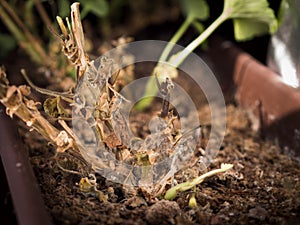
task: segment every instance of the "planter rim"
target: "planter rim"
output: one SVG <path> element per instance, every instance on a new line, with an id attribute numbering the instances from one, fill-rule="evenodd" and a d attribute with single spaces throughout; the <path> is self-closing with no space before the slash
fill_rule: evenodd
<path id="1" fill-rule="evenodd" d="M 3 165 L 11 194 L 17 219 L 19 225 L 51 225 L 52 223 L 49 215 L 46 211 L 39 186 L 34 175 L 29 159 L 24 150 L 24 146 L 21 145 L 22 141 L 18 135 L 14 121 L 5 114 L 5 110 L 1 106 L 0 111 L 0 144 L 0 152 Z"/>
<path id="2" fill-rule="evenodd" d="M 226 89 L 233 94 L 236 102 L 250 114 L 250 118 L 252 122 L 252 129 L 259 132 L 262 137 L 278 140 L 279 145 L 282 146 L 286 153 L 296 159 L 299 159 L 300 153 L 299 149 L 300 145 L 300 90 L 292 87 L 284 83 L 280 75 L 276 73 L 268 67 L 264 65 L 247 53 L 243 51 L 231 42 L 215 37 L 211 40 L 210 57 L 217 73 L 221 74 L 221 84 L 225 85 Z"/>

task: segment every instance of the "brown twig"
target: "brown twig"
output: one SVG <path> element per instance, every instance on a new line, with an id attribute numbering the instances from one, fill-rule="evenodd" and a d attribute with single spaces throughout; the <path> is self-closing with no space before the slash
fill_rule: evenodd
<path id="1" fill-rule="evenodd" d="M 21 69 L 21 73 L 26 81 L 31 87 L 32 88 L 38 92 L 42 94 L 43 94 L 55 97 L 59 97 L 66 101 L 70 103 L 73 103 L 72 97 L 73 99 L 73 94 L 72 94 L 68 92 L 61 92 L 53 91 L 46 89 L 38 87 L 34 84 L 32 82 L 27 75 L 25 70 L 23 69 Z"/>
<path id="2" fill-rule="evenodd" d="M 89 63 L 89 59 L 87 54 L 85 53 L 84 44 L 84 37 L 82 25 L 80 17 L 79 5 L 80 4 L 76 2 L 71 5 L 71 26 L 68 18 L 66 18 L 67 28 L 62 19 L 58 16 L 56 17 L 57 21 L 62 33 L 61 38 L 62 48 L 64 53 L 72 64 L 74 65 L 77 71 L 77 78 L 80 78 L 84 73 Z"/>
<path id="3" fill-rule="evenodd" d="M 56 128 L 45 118 L 41 114 L 38 110 L 37 106 L 39 103 L 24 97 L 30 94 L 30 88 L 23 85 L 18 87 L 14 86 L 10 86 L 4 70 L 1 66 L 0 71 L 0 101 L 6 108 L 6 113 L 11 117 L 15 115 L 25 122 L 27 126 L 38 131 L 39 133 L 56 146 L 62 151 L 69 147 L 73 147 L 72 143 L 74 142 L 73 139 L 66 134 L 65 131 L 60 131 Z"/>
<path id="4" fill-rule="evenodd" d="M 88 64 L 89 60 L 86 53 L 85 54 L 84 41 L 84 35 L 81 21 L 80 16 L 79 5 L 81 5 L 77 2 L 71 5 L 71 15 L 72 29 L 76 43 L 76 44 L 78 48 L 81 65 L 79 69 L 79 76 L 82 76 Z"/>

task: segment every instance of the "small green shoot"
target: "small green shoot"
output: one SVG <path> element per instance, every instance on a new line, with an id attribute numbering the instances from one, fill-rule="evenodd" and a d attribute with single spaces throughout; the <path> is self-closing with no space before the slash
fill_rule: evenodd
<path id="1" fill-rule="evenodd" d="M 183 50 L 175 54 L 167 59 L 174 45 L 179 39 L 191 23 L 190 21 L 195 19 L 195 15 L 199 15 L 195 11 L 195 7 L 193 4 L 199 4 L 198 8 L 202 3 L 202 13 L 205 15 L 201 18 L 206 18 L 208 10 L 203 0 L 197 3 L 194 1 L 185 1 L 184 8 L 188 14 L 187 18 L 179 29 L 171 39 L 169 44 L 165 48 L 153 73 L 154 74 L 158 67 L 160 67 L 164 62 L 175 69 L 179 67 L 189 55 L 209 37 L 221 24 L 227 20 L 232 19 L 234 26 L 234 32 L 236 40 L 241 41 L 245 41 L 253 38 L 257 36 L 269 33 L 272 34 L 277 30 L 278 24 L 275 16 L 273 10 L 269 8 L 267 0 L 246 0 L 242 1 L 238 0 L 224 0 L 224 6 L 223 11 L 220 16 Z M 145 96 L 155 96 L 157 89 L 154 78 L 152 76 L 147 83 L 147 87 L 145 92 Z M 147 102 L 140 101 L 136 108 L 141 110 L 150 105 L 152 99 L 148 99 Z M 160 74 L 156 75 L 161 78 Z M 186 4 L 191 2 L 191 4 Z"/>
<path id="2" fill-rule="evenodd" d="M 192 195 L 190 199 L 189 200 L 189 204 L 188 204 L 190 208 L 196 208 L 197 206 L 197 202 L 195 197 L 195 193 L 192 193 Z"/>
<path id="3" fill-rule="evenodd" d="M 194 186 L 194 188 L 192 189 L 194 189 L 192 194 L 191 195 L 190 199 L 189 200 L 188 206 L 191 208 L 196 208 L 197 207 L 197 203 L 195 195 L 196 190 L 196 186 Z"/>
<path id="4" fill-rule="evenodd" d="M 210 171 L 198 177 L 191 181 L 186 181 L 188 182 L 181 183 L 173 187 L 168 190 L 167 191 L 164 197 L 167 200 L 173 200 L 176 196 L 178 192 L 182 192 L 190 189 L 203 182 L 205 178 L 212 176 L 216 174 L 224 172 L 232 168 L 234 166 L 231 164 L 221 164 L 221 168 Z"/>

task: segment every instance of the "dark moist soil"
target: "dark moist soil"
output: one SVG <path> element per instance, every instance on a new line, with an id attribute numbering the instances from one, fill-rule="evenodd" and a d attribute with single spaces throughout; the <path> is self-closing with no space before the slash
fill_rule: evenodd
<path id="1" fill-rule="evenodd" d="M 188 202 L 191 191 L 180 193 L 174 202 L 152 197 L 144 189 L 131 190 L 125 189 L 122 185 L 109 182 L 97 174 L 98 189 L 109 195 L 108 202 L 101 202 L 97 197 L 85 194 L 80 191 L 78 184 L 82 176 L 65 172 L 58 168 L 55 157 L 55 148 L 51 146 L 35 131 L 29 132 L 23 123 L 20 123 L 20 131 L 29 154 L 32 165 L 43 195 L 46 207 L 55 225 L 87 224 L 134 224 L 138 225 L 149 224 L 254 224 L 300 224 L 300 164 L 283 154 L 284 150 L 276 145 L 274 141 L 267 141 L 260 138 L 258 134 L 252 131 L 250 120 L 245 112 L 233 104 L 227 104 L 227 131 L 223 143 L 214 163 L 209 166 L 206 171 L 201 171 L 195 167 L 183 170 L 174 177 L 179 183 L 207 171 L 220 167 L 221 163 L 234 163 L 233 169 L 225 173 L 208 178 L 202 184 L 198 185 L 195 194 L 198 204 L 196 208 L 188 208 Z M 201 103 L 198 105 L 201 124 L 210 125 L 210 112 L 205 100 L 200 102 L 199 90 L 192 90 L 189 96 Z M 59 157 L 59 162 L 66 168 L 85 172 L 85 166 L 75 158 L 66 154 Z M 149 113 L 135 116 L 131 121 L 136 134 L 143 135 L 147 134 L 146 123 L 141 121 L 149 120 Z M 13 61 L 18 57 L 13 56 L 10 64 L 15 71 L 10 71 L 10 74 L 19 74 L 19 68 L 26 67 L 28 62 Z M 186 78 L 182 78 L 182 85 L 187 90 L 191 89 L 190 83 L 186 82 Z M 166 29 L 156 28 L 154 34 L 165 35 Z M 44 80 L 40 81 L 34 80 L 36 84 L 43 87 L 47 85 Z M 208 131 L 203 127 L 204 136 L 207 137 Z M 152 37 L 152 39 L 165 40 L 161 37 Z M 158 110 L 161 105 L 155 105 L 153 109 Z M 18 79 L 17 84 L 25 82 Z M 257 49 L 261 52 L 261 48 L 251 48 Z M 144 73 L 149 75 L 150 71 Z"/>
<path id="2" fill-rule="evenodd" d="M 31 163 L 41 188 L 47 209 L 52 217 L 54 224 L 182 224 L 186 225 L 191 224 L 300 224 L 300 165 L 282 153 L 282 149 L 268 141 L 263 140 L 251 130 L 251 124 L 245 112 L 231 104 L 227 106 L 227 132 L 223 143 L 214 163 L 206 171 L 220 167 L 221 163 L 234 163 L 234 168 L 226 173 L 208 178 L 202 184 L 197 186 L 196 195 L 198 206 L 192 209 L 188 207 L 189 191 L 182 193 L 173 201 L 167 201 L 160 198 L 154 198 L 148 195 L 143 189 L 127 190 L 120 185 L 109 182 L 100 176 L 97 176 L 98 189 L 108 194 L 108 187 L 115 193 L 109 195 L 108 202 L 102 202 L 96 197 L 83 194 L 79 189 L 78 183 L 81 176 L 64 172 L 58 168 L 54 158 L 55 149 L 50 146 L 37 134 L 33 132 L 26 132 L 22 128 L 24 140 L 29 150 Z M 82 165 L 70 156 L 62 163 L 66 168 L 83 170 Z M 175 176 L 176 181 L 185 181 L 189 174 L 195 173 L 195 170 L 187 169 Z M 199 110 L 200 118 L 208 118 L 209 111 L 206 105 Z"/>
<path id="3" fill-rule="evenodd" d="M 79 188 L 80 175 L 64 172 L 57 166 L 55 158 L 55 148 L 51 146 L 36 132 L 29 132 L 23 123 L 20 123 L 20 131 L 29 154 L 32 165 L 42 192 L 47 209 L 53 219 L 53 223 L 58 225 L 81 224 L 218 224 L 300 224 L 300 164 L 292 160 L 284 154 L 285 150 L 275 145 L 275 140 L 267 141 L 260 138 L 258 134 L 252 131 L 250 121 L 246 113 L 237 106 L 227 103 L 227 131 L 223 143 L 214 163 L 205 171 L 200 172 L 199 168 L 195 167 L 182 171 L 174 177 L 180 183 L 192 177 L 219 167 L 221 163 L 234 163 L 234 168 L 226 173 L 206 179 L 202 184 L 197 186 L 196 195 L 198 206 L 192 209 L 188 207 L 189 191 L 182 193 L 173 201 L 168 201 L 150 196 L 143 189 L 127 190 L 122 185 L 109 182 L 97 174 L 98 189 L 107 194 L 110 189 L 109 202 L 101 202 L 97 197 L 82 193 Z M 209 127 L 210 119 L 210 111 L 201 93 L 188 82 L 186 77 L 180 76 L 182 87 L 189 91 L 189 95 L 198 102 L 199 118 L 202 124 Z M 142 136 L 148 133 L 145 121 L 149 120 L 155 111 L 137 115 L 131 120 L 135 133 Z M 69 155 L 60 155 L 59 162 L 66 168 L 81 171 L 86 171 L 85 165 Z M 149 75 L 152 70 L 146 71 L 144 66 L 142 71 L 138 71 L 139 74 Z M 204 126 L 203 130 L 204 136 L 208 136 L 208 129 Z M 160 110 L 160 104 L 155 104 L 153 110 Z M 24 83 L 23 80 L 16 83 Z"/>

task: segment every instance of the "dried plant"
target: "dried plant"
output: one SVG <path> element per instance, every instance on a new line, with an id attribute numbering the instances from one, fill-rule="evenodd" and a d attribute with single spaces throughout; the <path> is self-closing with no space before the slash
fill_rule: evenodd
<path id="1" fill-rule="evenodd" d="M 75 147 L 73 139 L 63 130 L 59 130 L 52 125 L 39 111 L 37 106 L 41 103 L 32 100 L 28 98 L 30 93 L 30 89 L 28 86 L 22 85 L 18 87 L 9 85 L 9 81 L 7 80 L 5 71 L 2 66 L 0 69 L 0 100 L 2 104 L 6 107 L 6 113 L 11 117 L 15 115 L 25 122 L 27 126 L 32 129 L 36 130 L 48 140 L 57 147 L 57 152 L 63 152 L 71 147 Z"/>
<path id="2" fill-rule="evenodd" d="M 105 56 L 101 57 L 98 63 L 92 60 L 90 62 L 84 51 L 84 42 L 81 24 L 76 14 L 78 14 L 78 4 L 74 3 L 71 8 L 71 25 L 67 18 L 68 30 L 65 26 L 61 18 L 57 16 L 57 19 L 63 34 L 61 38 L 64 53 L 77 68 L 78 74 L 78 89 L 74 96 L 73 107 L 74 116 L 73 120 L 88 121 L 88 126 L 77 128 L 82 131 L 81 136 L 76 137 L 77 143 L 81 150 L 81 154 L 91 163 L 93 168 L 97 171 L 102 171 L 109 168 L 118 168 L 118 161 L 129 163 L 130 165 L 151 166 L 151 165 L 173 155 L 178 147 L 180 153 L 188 154 L 192 154 L 193 149 L 184 147 L 187 141 L 190 137 L 188 135 L 182 137 L 174 135 L 179 133 L 174 126 L 174 120 L 178 119 L 169 110 L 169 104 L 170 92 L 173 86 L 172 81 L 168 78 L 162 83 L 157 83 L 164 99 L 162 112 L 160 117 L 164 122 L 157 120 L 155 131 L 144 140 L 129 136 L 130 132 L 130 127 L 123 114 L 121 105 L 128 101 L 121 95 L 117 91 L 121 84 L 119 74 L 125 72 L 119 68 L 118 63 L 116 63 L 122 54 L 122 48 L 118 49 L 115 55 L 111 58 Z M 120 171 L 126 184 L 137 185 L 147 171 L 142 171 L 140 175 L 128 177 L 133 172 L 128 170 Z M 92 129 L 94 133 L 100 141 L 99 145 L 97 150 L 85 148 L 85 140 L 91 138 L 86 135 L 88 129 Z M 160 185 L 164 186 L 166 181 L 172 176 L 178 168 L 175 166 L 170 174 L 169 172 Z M 105 155 L 105 150 L 115 155 L 115 160 Z M 183 159 L 179 157 L 175 157 L 174 165 Z M 125 39 L 118 39 L 120 44 L 124 44 Z M 82 126 L 81 122 L 78 126 Z"/>
<path id="3" fill-rule="evenodd" d="M 197 157 L 194 157 L 194 147 L 198 143 L 195 137 L 199 132 L 199 127 L 181 134 L 179 128 L 175 126 L 179 119 L 173 113 L 169 105 L 170 97 L 173 86 L 172 80 L 168 77 L 161 82 L 156 78 L 157 86 L 163 98 L 163 104 L 161 112 L 153 121 L 151 133 L 144 139 L 129 136 L 130 127 L 122 111 L 122 105 L 128 102 L 117 90 L 124 85 L 121 74 L 132 73 L 132 69 L 121 69 L 117 62 L 122 54 L 122 49 L 115 56 L 110 58 L 105 56 L 99 58 L 99 61 L 90 60 L 84 49 L 84 35 L 79 14 L 79 2 L 71 5 L 71 22 L 66 18 L 67 27 L 60 17 L 56 17 L 62 33 L 60 37 L 63 52 L 77 71 L 77 91 L 62 93 L 40 88 L 34 85 L 29 79 L 25 71 L 20 71 L 30 86 L 37 91 L 50 97 L 43 103 L 45 112 L 59 123 L 60 129 L 53 125 L 38 109 L 39 102 L 35 102 L 29 98 L 30 88 L 24 85 L 18 87 L 9 85 L 4 68 L 0 68 L 0 102 L 6 106 L 6 113 L 10 116 L 16 115 L 24 121 L 28 127 L 36 130 L 50 142 L 57 147 L 57 154 L 68 153 L 85 163 L 89 164 L 94 171 L 104 173 L 106 169 L 113 168 L 119 172 L 124 185 L 139 185 L 154 164 L 172 156 L 170 165 L 160 169 L 168 170 L 166 175 L 153 174 L 159 182 L 155 183 L 151 178 L 148 182 L 150 187 L 149 191 L 155 194 L 161 194 L 165 186 L 177 170 L 197 164 Z M 98 195 L 103 202 L 108 198 L 96 188 L 95 180 L 83 178 L 80 183 L 80 190 L 89 194 Z M 200 177 L 191 182 L 181 184 L 179 189 L 175 185 L 167 194 L 191 188 L 202 181 L 205 177 Z M 130 169 L 126 170 L 119 169 L 120 162 L 135 166 L 142 166 L 138 174 Z M 81 122 L 72 124 L 82 133 L 75 133 L 67 123 L 70 119 Z M 91 137 L 96 134 L 97 146 L 89 147 L 88 143 Z M 74 173 L 79 173 L 64 168 L 60 166 L 63 170 Z M 119 39 L 119 43 L 123 43 L 126 39 Z M 196 160 L 186 160 L 192 158 Z"/>

